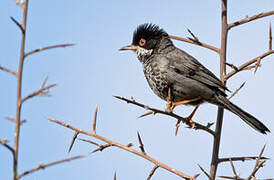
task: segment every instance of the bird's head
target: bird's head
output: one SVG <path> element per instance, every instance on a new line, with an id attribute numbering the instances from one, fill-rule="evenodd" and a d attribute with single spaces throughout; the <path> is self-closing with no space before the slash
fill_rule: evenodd
<path id="1" fill-rule="evenodd" d="M 144 23 L 146 24 L 139 25 L 135 31 L 134 30 L 132 44 L 121 48 L 120 50 L 131 50 L 135 52 L 137 56 L 138 59 L 142 62 L 146 59 L 156 51 L 160 48 L 165 46 L 161 43 L 165 43 L 161 40 L 165 39 L 169 41 L 166 41 L 171 43 L 171 42 L 168 37 L 168 34 L 162 29 L 158 26 L 153 24 L 148 23 Z"/>

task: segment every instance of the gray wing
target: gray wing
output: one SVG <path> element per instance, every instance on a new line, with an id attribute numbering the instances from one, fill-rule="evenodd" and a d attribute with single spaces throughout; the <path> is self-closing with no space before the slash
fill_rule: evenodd
<path id="1" fill-rule="evenodd" d="M 173 69 L 174 72 L 182 75 L 186 77 L 204 84 L 210 88 L 212 88 L 221 92 L 223 92 L 219 90 L 228 90 L 216 76 L 193 57 L 188 54 L 180 49 L 176 48 L 172 52 L 167 54 L 167 58 L 169 61 L 169 68 Z"/>

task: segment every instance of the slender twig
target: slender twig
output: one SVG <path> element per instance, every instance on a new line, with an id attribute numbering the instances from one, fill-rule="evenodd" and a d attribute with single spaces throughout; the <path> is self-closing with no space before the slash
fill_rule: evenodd
<path id="1" fill-rule="evenodd" d="M 269 27 L 269 51 L 272 50 L 272 27 L 270 22 Z"/>
<path id="2" fill-rule="evenodd" d="M 261 65 L 261 58 L 258 58 L 255 65 L 254 74 L 255 75 L 257 71 L 258 67 L 262 66 Z"/>
<path id="3" fill-rule="evenodd" d="M 26 57 L 35 53 L 41 52 L 43 51 L 52 49 L 57 48 L 63 48 L 71 46 L 73 46 L 76 44 L 71 44 L 72 43 L 68 44 L 62 44 L 54 45 L 50 46 L 42 47 L 32 50 L 31 51 L 26 53 L 25 56 Z"/>
<path id="4" fill-rule="evenodd" d="M 14 71 L 10 69 L 6 68 L 2 66 L 0 66 L 0 70 L 2 70 L 11 74 L 15 76 L 16 77 L 17 76 L 17 72 Z"/>
<path id="5" fill-rule="evenodd" d="M 148 106 L 135 101 L 136 100 L 130 100 L 126 98 L 119 96 L 113 96 L 116 98 L 131 104 L 133 104 L 135 105 L 154 112 L 152 113 L 155 114 L 162 114 L 167 115 L 183 122 L 187 124 L 188 124 L 191 128 L 194 122 L 194 126 L 193 128 L 197 130 L 203 130 L 209 133 L 214 136 L 215 136 L 215 134 L 213 130 L 209 129 L 209 127 L 203 125 L 196 122 L 191 121 L 193 122 L 190 124 L 189 125 L 189 120 L 188 118 L 184 118 L 172 112 L 168 112 L 164 111 L 154 108 Z"/>
<path id="6" fill-rule="evenodd" d="M 87 139 L 79 138 L 79 140 L 90 143 L 91 144 L 98 146 L 98 147 L 101 146 L 101 145 L 97 143 Z M 79 133 L 78 132 L 78 134 L 79 134 Z"/>
<path id="7" fill-rule="evenodd" d="M 96 127 L 97 119 L 98 107 L 97 104 L 95 110 L 94 114 L 93 123 L 93 127 L 92 131 L 95 132 L 96 132 Z"/>
<path id="8" fill-rule="evenodd" d="M 168 36 L 172 39 L 173 39 L 177 40 L 182 41 L 193 44 L 209 49 L 217 53 L 221 52 L 219 51 L 221 50 L 217 48 L 208 44 L 200 42 L 200 41 L 198 42 L 194 40 L 180 37 L 171 35 Z"/>
<path id="9" fill-rule="evenodd" d="M 15 132 L 14 137 L 15 135 L 14 142 L 14 151 L 13 170 L 13 180 L 17 180 L 18 163 L 18 159 L 19 139 L 20 135 L 21 117 L 21 109 L 22 105 L 21 101 L 22 85 L 22 81 L 23 69 L 25 53 L 25 49 L 26 29 L 27 20 L 28 4 L 29 0 L 25 0 L 23 8 L 23 20 L 22 27 L 23 31 L 21 31 L 21 39 L 20 54 L 18 71 L 17 78 L 17 92 L 16 111 L 16 125 Z"/>
<path id="10" fill-rule="evenodd" d="M 147 179 L 148 180 L 150 180 L 154 174 L 155 172 L 159 167 L 160 166 L 155 165 L 151 171 Z"/>
<path id="11" fill-rule="evenodd" d="M 145 154 L 146 154 L 142 140 L 140 135 L 138 131 L 137 134 L 139 143 L 139 147 L 144 155 Z"/>
<path id="12" fill-rule="evenodd" d="M 187 29 L 187 30 L 194 39 L 193 39 L 189 37 L 187 38 L 194 41 L 196 41 L 200 46 L 200 42 L 198 38 L 194 35 L 190 29 Z"/>
<path id="13" fill-rule="evenodd" d="M 198 166 L 202 172 L 206 175 L 209 180 L 213 180 L 212 179 L 209 174 L 205 171 L 203 167 L 201 167 L 198 163 Z"/>
<path id="14" fill-rule="evenodd" d="M 43 94 L 45 90 L 48 90 L 53 87 L 57 85 L 58 84 L 52 84 L 50 85 L 49 85 L 43 88 L 41 88 L 38 90 L 28 95 L 22 99 L 21 103 L 23 103 L 27 100 L 36 96 Z"/>
<path id="15" fill-rule="evenodd" d="M 258 59 L 262 59 L 274 53 L 274 50 L 271 50 L 259 56 L 252 59 L 241 65 L 237 67 L 238 71 L 234 70 L 230 72 L 226 75 L 225 76 L 225 80 L 227 80 L 234 75 L 239 72 L 246 68 L 248 66 L 256 62 L 257 62 Z"/>
<path id="16" fill-rule="evenodd" d="M 228 25 L 228 29 L 230 29 L 230 28 L 238 26 L 254 20 L 268 16 L 269 16 L 274 14 L 274 11 L 270 11 L 265 13 L 260 13 L 256 15 L 249 17 L 247 17 L 241 20 L 239 20 Z"/>
<path id="17" fill-rule="evenodd" d="M 0 139 L 0 144 L 1 144 L 9 150 L 12 154 L 14 157 L 14 150 L 11 146 L 6 143 L 9 142 L 5 139 L 1 140 Z"/>
<path id="18" fill-rule="evenodd" d="M 254 160 L 258 159 L 258 156 L 246 156 L 244 157 L 235 157 L 223 158 L 219 158 L 219 163 L 226 162 L 231 161 L 229 160 L 234 161 L 241 161 Z M 261 159 L 266 160 L 270 159 L 266 157 L 261 157 Z"/>
<path id="19" fill-rule="evenodd" d="M 232 160 L 230 158 L 230 162 L 229 160 L 232 170 L 232 171 L 234 175 L 235 179 L 238 179 L 239 177 L 237 173 L 234 165 Z"/>
<path id="20" fill-rule="evenodd" d="M 21 31 L 22 32 L 26 31 L 25 30 L 19 22 L 11 16 L 10 15 L 11 20 L 18 26 Z"/>
<path id="21" fill-rule="evenodd" d="M 5 119 L 10 121 L 14 123 L 16 123 L 16 121 L 14 117 L 5 117 Z M 26 122 L 27 122 L 25 119 L 23 121 L 22 119 L 20 123 L 21 125 Z"/>
<path id="22" fill-rule="evenodd" d="M 56 161 L 46 164 L 41 164 L 34 168 L 26 171 L 22 173 L 17 176 L 17 179 L 19 179 L 24 176 L 37 171 L 43 169 L 44 169 L 51 166 L 59 164 L 70 161 L 86 157 L 87 156 L 81 155 L 77 155 L 79 156 L 75 156 L 73 157 L 67 158 L 60 160 Z"/>
<path id="23" fill-rule="evenodd" d="M 226 61 L 227 41 L 228 32 L 227 15 L 227 0 L 222 0 L 221 6 L 222 24 L 221 46 L 220 53 L 220 78 L 223 84 L 225 85 L 226 83 L 226 79 L 224 78 L 226 74 Z M 214 138 L 212 156 L 210 172 L 210 176 L 213 180 L 215 179 L 218 166 L 219 153 L 221 136 L 223 120 L 224 110 L 224 108 L 220 107 L 218 107 L 217 118 L 215 130 L 215 134 Z"/>
<path id="24" fill-rule="evenodd" d="M 79 135 L 79 132 L 75 132 L 74 137 L 73 135 L 72 141 L 69 148 L 68 152 L 70 152 L 78 135 Z"/>
<path id="25" fill-rule="evenodd" d="M 244 86 L 246 82 L 244 82 L 244 84 L 243 82 L 239 88 L 238 88 L 229 96 L 226 98 L 230 99 L 238 93 L 241 89 L 242 87 L 243 89 L 243 85 Z"/>
<path id="26" fill-rule="evenodd" d="M 162 168 L 183 178 L 189 180 L 193 180 L 193 177 L 187 175 L 179 171 L 172 168 L 167 165 L 160 162 L 156 160 L 150 156 L 146 155 L 139 151 L 133 149 L 129 147 L 116 142 L 110 140 L 102 136 L 101 136 L 94 132 L 90 132 L 80 129 L 77 128 L 68 124 L 61 122 L 52 118 L 49 118 L 49 120 L 62 126 L 70 129 L 80 133 L 80 134 L 84 134 L 88 136 L 90 136 L 105 142 L 111 146 L 115 146 L 119 148 L 132 153 L 136 155 L 144 158 L 156 165 L 157 165 Z"/>

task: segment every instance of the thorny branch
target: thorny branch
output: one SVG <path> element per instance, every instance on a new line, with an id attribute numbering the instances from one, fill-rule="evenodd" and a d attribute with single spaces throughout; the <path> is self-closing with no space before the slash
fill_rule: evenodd
<path id="1" fill-rule="evenodd" d="M 40 170 L 44 169 L 51 166 L 59 164 L 66 162 L 67 162 L 78 159 L 86 157 L 87 156 L 81 155 L 77 155 L 79 156 L 75 156 L 73 157 L 67 158 L 60 160 L 56 161 L 46 164 L 41 164 L 34 168 L 26 171 L 22 173 L 17 176 L 17 179 L 19 179 L 24 176 L 37 171 Z"/>
<path id="2" fill-rule="evenodd" d="M 4 139 L 2 140 L 0 140 L 0 144 L 1 144 L 9 150 L 12 154 L 14 157 L 14 150 L 11 146 L 7 144 L 8 140 Z"/>
<path id="3" fill-rule="evenodd" d="M 53 119 L 54 118 L 49 118 L 49 120 L 60 125 L 70 129 L 80 134 L 84 134 L 88 136 L 90 136 L 105 142 L 106 143 L 108 144 L 104 145 L 100 145 L 91 141 L 86 140 L 84 141 L 90 142 L 95 145 L 100 147 L 93 151 L 94 152 L 101 150 L 101 151 L 105 148 L 113 146 L 117 147 L 124 150 L 132 153 L 136 155 L 144 158 L 156 165 L 166 170 L 183 178 L 188 180 L 192 180 L 196 179 L 196 177 L 192 177 L 187 175 L 164 164 L 145 154 L 141 151 L 138 151 L 131 148 L 127 144 L 126 146 L 116 142 L 110 140 L 102 136 L 98 135 L 95 131 L 89 132 L 75 127 L 57 120 Z M 93 119 L 93 123 L 95 122 Z"/>
<path id="4" fill-rule="evenodd" d="M 215 134 L 213 130 L 212 130 L 207 126 L 205 126 L 196 122 L 190 122 L 192 123 L 190 125 L 189 122 L 187 118 L 184 118 L 172 112 L 168 112 L 164 111 L 154 108 L 148 106 L 135 101 L 136 100 L 130 100 L 126 98 L 119 96 L 113 96 L 116 98 L 131 104 L 133 104 L 135 105 L 151 111 L 153 112 L 146 113 L 146 115 L 153 114 L 158 114 L 156 113 L 167 115 L 176 119 L 181 122 L 183 122 L 190 126 L 191 128 L 193 125 L 193 123 L 194 123 L 194 127 L 193 128 L 196 130 L 203 130 L 209 133 L 214 136 L 215 136 Z M 142 117 L 144 116 L 143 114 Z"/>
<path id="5" fill-rule="evenodd" d="M 16 78 L 17 76 L 17 72 L 13 71 L 13 70 L 6 68 L 2 66 L 0 66 L 0 70 L 7 72 L 15 76 Z"/>

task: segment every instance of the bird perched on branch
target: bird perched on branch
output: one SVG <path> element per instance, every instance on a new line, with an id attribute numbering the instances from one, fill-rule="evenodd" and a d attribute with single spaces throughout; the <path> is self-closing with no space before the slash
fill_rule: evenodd
<path id="1" fill-rule="evenodd" d="M 265 125 L 253 116 L 232 103 L 226 97 L 225 90 L 228 90 L 216 76 L 193 57 L 182 50 L 175 47 L 166 32 L 157 25 L 145 23 L 137 27 L 133 35 L 133 40 L 131 45 L 123 47 L 119 50 L 131 50 L 135 52 L 139 61 L 142 63 L 144 74 L 150 87 L 156 95 L 168 102 L 167 107 L 167 111 L 172 111 L 176 105 L 184 104 L 197 105 L 204 102 L 208 102 L 224 108 L 236 114 L 249 125 L 256 130 L 264 134 L 270 131 Z"/>

